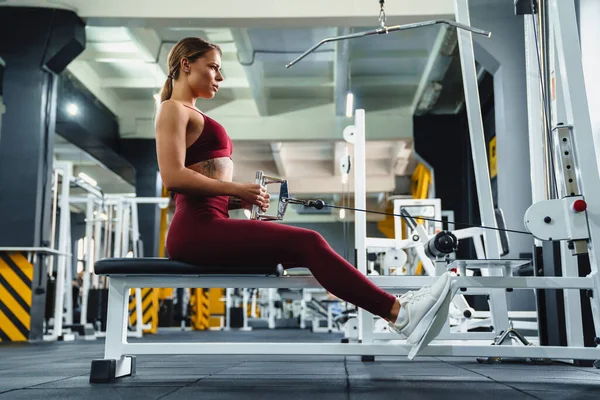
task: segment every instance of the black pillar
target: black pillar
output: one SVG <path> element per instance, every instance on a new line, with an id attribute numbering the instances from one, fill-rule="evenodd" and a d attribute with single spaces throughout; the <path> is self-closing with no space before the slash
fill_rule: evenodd
<path id="1" fill-rule="evenodd" d="M 161 190 L 160 181 L 158 178 L 158 165 L 156 153 L 156 144 L 154 139 L 122 139 L 120 145 L 120 154 L 135 167 L 136 175 L 136 193 L 137 197 L 156 197 L 161 195 Z M 138 207 L 138 213 L 140 236 L 143 243 L 144 257 L 154 257 L 158 256 L 158 239 L 160 223 L 160 209 L 154 204 L 140 204 Z"/>
<path id="2" fill-rule="evenodd" d="M 52 179 L 52 160 L 55 130 L 57 76 L 85 47 L 85 25 L 73 12 L 45 8 L 3 7 L 0 16 L 0 56 L 5 62 L 3 89 L 3 99 L 7 112 L 3 115 L 0 138 L 0 218 L 2 225 L 0 231 L 0 247 L 46 247 L 50 245 L 50 199 Z M 1 284 L 9 287 L 16 276 L 30 287 L 31 291 L 13 290 L 22 284 L 12 286 L 11 301 L 0 302 L 0 308 L 11 323 L 0 328 L 0 340 L 41 340 L 45 300 L 45 261 L 41 254 L 27 260 L 22 253 L 1 253 L 0 276 L 3 268 L 6 273 Z M 17 315 L 26 316 L 26 323 L 21 323 Z M 31 307 L 25 307 L 30 299 Z"/>

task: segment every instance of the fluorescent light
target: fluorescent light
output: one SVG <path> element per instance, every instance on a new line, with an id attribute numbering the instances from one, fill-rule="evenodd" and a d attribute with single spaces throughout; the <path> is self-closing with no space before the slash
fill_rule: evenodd
<path id="1" fill-rule="evenodd" d="M 98 182 L 86 174 L 82 172 L 81 171 L 78 175 L 78 177 L 84 181 L 92 186 L 96 186 Z"/>
<path id="2" fill-rule="evenodd" d="M 353 105 L 354 99 L 353 93 L 349 92 L 347 95 L 346 106 L 346 117 L 352 117 L 353 113 L 354 103 Z"/>
<path id="3" fill-rule="evenodd" d="M 339 212 L 339 217 L 340 219 L 344 219 L 345 217 L 345 209 L 340 209 Z"/>
<path id="4" fill-rule="evenodd" d="M 78 114 L 78 109 L 77 105 L 73 103 L 69 103 L 67 106 L 67 112 L 72 116 L 74 116 Z"/>

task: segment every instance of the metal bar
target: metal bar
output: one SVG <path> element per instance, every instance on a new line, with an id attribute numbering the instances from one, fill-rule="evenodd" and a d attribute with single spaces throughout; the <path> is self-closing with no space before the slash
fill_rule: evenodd
<path id="1" fill-rule="evenodd" d="M 352 142 L 354 145 L 354 197 L 355 207 L 359 209 L 366 209 L 366 132 L 365 128 L 366 120 L 364 108 L 355 110 L 354 125 L 349 129 L 352 129 Z M 367 275 L 366 226 L 366 213 L 359 212 L 355 214 L 355 250 L 356 258 L 355 263 L 356 267 L 362 274 Z M 372 342 L 372 315 L 360 307 L 357 314 L 358 316 L 358 339 L 366 343 Z"/>
<path id="2" fill-rule="evenodd" d="M 488 37 L 491 37 L 491 32 L 469 26 L 461 23 L 449 20 L 432 20 L 422 22 L 379 28 L 374 30 L 359 32 L 352 34 L 337 36 L 324 39 L 310 48 L 297 58 L 288 64 L 285 68 L 289 68 L 291 67 L 317 49 L 325 43 L 358 38 L 374 35 L 386 34 L 394 32 L 412 29 L 434 25 L 440 24 L 444 24 L 448 25 L 477 34 L 478 34 Z"/>
<path id="3" fill-rule="evenodd" d="M 47 254 L 59 255 L 64 256 L 68 256 L 69 258 L 73 254 L 69 252 L 65 252 L 46 247 L 0 247 L 0 252 L 33 252 Z"/>
<path id="4" fill-rule="evenodd" d="M 125 285 L 124 280 L 112 279 L 109 282 L 109 292 L 107 310 L 107 320 L 104 357 L 117 359 L 121 357 L 122 343 L 126 342 L 127 333 L 128 307 L 128 296 L 129 290 Z"/>
<path id="5" fill-rule="evenodd" d="M 52 205 L 51 224 L 50 241 L 50 245 L 53 249 L 55 245 L 56 235 L 56 223 L 57 215 L 58 193 L 58 181 L 59 171 L 55 169 L 54 172 L 54 181 L 53 194 Z M 54 265 L 54 257 L 49 257 L 47 261 L 48 265 L 48 275 L 52 276 Z"/>
<path id="6" fill-rule="evenodd" d="M 69 201 L 70 187 L 69 183 L 72 175 L 72 164 L 68 162 L 60 162 L 56 164 L 56 168 L 62 170 L 62 178 L 61 193 L 59 201 L 59 205 L 61 212 L 59 221 L 58 246 L 58 250 L 63 253 L 68 253 L 69 247 L 68 233 L 70 232 L 70 216 Z M 62 333 L 63 319 L 64 296 L 66 287 L 66 272 L 68 260 L 68 256 L 62 255 L 58 259 L 54 307 L 54 325 L 52 333 L 52 338 L 56 340 Z"/>
<path id="7" fill-rule="evenodd" d="M 524 21 L 525 29 L 526 78 L 527 94 L 528 120 L 530 164 L 530 176 L 532 191 L 532 204 L 547 199 L 546 181 L 547 171 L 546 152 L 544 149 L 545 143 L 544 134 L 542 100 L 540 85 L 540 75 L 537 54 L 537 46 L 535 38 L 534 24 L 531 18 L 526 17 Z M 535 246 L 541 246 L 541 240 L 534 238 Z"/>
<path id="8" fill-rule="evenodd" d="M 82 298 L 81 305 L 80 320 L 80 324 L 85 325 L 87 322 L 87 313 L 88 299 L 93 261 L 93 232 L 94 224 L 93 220 L 94 204 L 92 196 L 88 194 L 88 200 L 86 210 L 86 222 L 85 235 L 86 241 L 85 258 L 84 256 L 85 264 L 83 274 L 83 278 L 81 298 Z"/>
<path id="9" fill-rule="evenodd" d="M 112 275 L 110 281 L 125 281 L 128 288 L 143 287 L 173 287 L 192 288 L 199 287 L 210 288 L 246 288 L 250 287 L 261 288 L 323 288 L 313 276 L 276 277 L 227 275 L 124 275 Z M 543 277 L 462 277 L 452 277 L 459 288 L 494 288 L 503 289 L 508 288 L 521 289 L 593 289 L 593 280 L 589 278 Z M 381 288 L 392 291 L 420 288 L 424 286 L 433 284 L 437 278 L 429 276 L 378 276 L 368 275 L 368 279 Z"/>
<path id="10" fill-rule="evenodd" d="M 94 227 L 94 235 L 93 233 L 94 241 L 94 250 L 93 261 L 101 259 L 103 253 L 102 249 L 105 242 L 102 236 L 102 222 L 100 219 L 96 219 L 93 221 Z M 98 290 L 99 284 L 99 276 L 93 273 L 92 280 L 91 287 Z M 99 206 L 97 210 L 99 214 L 103 210 Z M 93 272 L 94 263 L 91 263 L 90 267 Z"/>
<path id="11" fill-rule="evenodd" d="M 452 332 L 449 330 L 445 330 L 440 333 L 436 339 L 437 340 L 458 340 L 481 341 L 485 341 L 488 343 L 492 342 L 498 334 L 495 332 Z M 393 333 L 385 332 L 387 333 L 374 333 L 373 337 L 376 340 L 398 340 L 398 335 Z M 489 319 L 485 324 L 488 328 L 491 324 L 491 321 Z"/>
<path id="12" fill-rule="evenodd" d="M 406 356 L 412 347 L 408 345 L 392 343 L 387 344 L 331 343 L 215 343 L 206 342 L 204 343 L 126 343 L 121 346 L 122 353 L 129 355 L 141 355 L 145 354 L 160 355 L 298 355 L 325 356 L 338 355 L 342 356 L 361 355 L 388 356 Z M 509 346 L 438 344 L 432 343 L 422 350 L 420 356 L 444 356 L 467 357 L 489 356 L 517 358 L 585 359 L 594 360 L 600 358 L 600 349 L 576 347 Z"/>
<path id="13" fill-rule="evenodd" d="M 116 204 L 114 208 L 115 216 L 115 224 L 113 242 L 114 240 L 113 249 L 113 257 L 117 258 L 125 256 L 124 255 L 121 247 L 123 235 L 123 220 L 124 206 L 124 202 L 121 201 Z"/>
<path id="14" fill-rule="evenodd" d="M 596 335 L 600 332 L 600 296 L 597 295 L 600 290 L 600 278 L 598 267 L 598 260 L 600 260 L 600 246 L 594 245 L 600 242 L 600 222 L 598 216 L 600 212 L 600 206 L 596 200 L 600 197 L 600 174 L 597 162 L 598 157 L 595 146 L 586 91 L 575 7 L 573 1 L 564 1 L 550 0 L 550 20 L 554 28 L 554 36 L 559 67 L 567 120 L 563 122 L 574 126 L 573 142 L 576 156 L 580 187 L 588 205 L 587 209 L 589 236 L 588 248 L 592 275 L 590 280 L 594 282 L 595 295 L 591 299 Z"/>
<path id="15" fill-rule="evenodd" d="M 477 192 L 482 226 L 497 228 L 493 202 L 484 131 L 481 110 L 476 66 L 475 61 L 472 35 L 467 31 L 460 29 L 457 33 L 467 114 Z M 490 297 L 495 329 L 504 330 L 508 329 L 508 311 L 506 295 L 504 291 L 497 290 L 490 292 Z M 486 258 L 500 259 L 499 236 L 496 230 L 486 229 L 483 234 Z M 457 21 L 466 25 L 470 25 L 469 0 L 455 0 L 455 11 Z M 501 275 L 503 271 L 497 270 L 490 270 L 489 275 Z"/>

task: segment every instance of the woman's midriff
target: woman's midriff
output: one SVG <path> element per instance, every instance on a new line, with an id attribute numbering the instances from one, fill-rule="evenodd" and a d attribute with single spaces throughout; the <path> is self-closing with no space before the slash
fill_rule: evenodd
<path id="1" fill-rule="evenodd" d="M 175 198 L 176 204 L 176 209 L 175 214 L 180 213 L 184 213 L 187 217 L 195 219 L 198 218 L 202 219 L 213 218 L 228 218 L 229 196 L 197 196 L 186 194 L 177 194 Z M 203 161 L 187 167 L 209 178 L 227 182 L 231 182 L 233 177 L 233 161 L 227 157 Z"/>
<path id="2" fill-rule="evenodd" d="M 210 234 L 203 227 L 211 220 L 229 218 L 228 210 L 229 206 L 229 196 L 197 196 L 186 194 L 175 194 L 176 209 L 168 231 L 167 240 L 167 250 L 170 256 L 175 258 L 194 241 L 198 239 L 197 235 Z M 231 181 L 233 173 L 233 161 L 229 158 L 219 158 L 205 161 L 187 167 L 210 178 L 225 181 Z"/>

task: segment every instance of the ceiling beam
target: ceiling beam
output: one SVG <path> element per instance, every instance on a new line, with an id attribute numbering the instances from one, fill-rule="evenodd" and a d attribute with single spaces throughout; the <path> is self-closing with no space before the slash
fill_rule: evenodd
<path id="1" fill-rule="evenodd" d="M 348 40 L 335 41 L 334 81 L 334 91 L 335 113 L 338 116 L 342 116 L 346 114 L 346 100 L 349 89 L 350 73 L 350 49 Z M 350 28 L 344 27 L 346 28 L 338 28 L 337 32 L 337 36 L 350 34 Z"/>
<path id="2" fill-rule="evenodd" d="M 396 170 L 396 167 L 400 159 L 404 159 L 411 155 L 409 150 L 408 154 L 404 151 L 407 146 L 407 141 L 396 141 L 390 149 L 390 161 L 388 170 L 389 170 L 391 174 L 394 174 Z"/>
<path id="3" fill-rule="evenodd" d="M 86 88 L 114 114 L 118 115 L 120 108 L 120 100 L 111 90 L 107 90 L 102 86 L 102 81 L 95 71 L 87 62 L 75 60 L 67 66 L 67 70 L 71 73 L 81 82 L 85 83 Z"/>
<path id="4" fill-rule="evenodd" d="M 124 25 L 122 19 L 151 19 L 158 20 L 181 19 L 183 23 L 169 26 L 235 27 L 274 26 L 377 26 L 379 9 L 376 1 L 321 0 L 285 1 L 261 0 L 223 0 L 218 7 L 208 7 L 206 2 L 194 0 L 179 0 L 176 7 L 172 2 L 161 0 L 106 0 L 100 1 L 78 0 L 65 0 L 49 2 L 48 0 L 8 0 L 7 4 L 20 5 L 49 6 L 69 8 L 76 11 L 80 18 L 86 19 L 91 25 L 95 25 L 95 18 L 102 18 L 104 23 Z M 386 15 L 390 25 L 394 24 L 419 21 L 441 17 L 454 17 L 454 0 L 428 0 L 426 1 L 390 1 L 386 3 Z"/>
<path id="5" fill-rule="evenodd" d="M 329 87 L 336 87 L 336 96 L 339 92 L 340 99 L 340 103 L 343 104 L 343 111 L 340 115 L 345 115 L 346 89 L 338 90 L 336 84 L 327 77 L 276 77 L 274 78 L 263 79 L 263 88 Z M 418 76 L 408 75 L 392 75 L 390 76 L 361 76 L 353 78 L 352 83 L 352 88 L 375 87 L 406 86 L 416 86 L 419 78 Z M 107 88 L 120 88 L 153 89 L 162 87 L 165 78 L 162 74 L 157 77 L 147 78 L 107 78 L 102 80 L 102 87 Z M 221 85 L 222 88 L 249 88 L 250 84 L 245 77 L 231 77 L 225 79 Z"/>
<path id="6" fill-rule="evenodd" d="M 352 192 L 354 189 L 354 184 L 352 179 L 349 181 L 347 186 L 343 185 L 339 177 L 295 177 L 288 180 L 288 186 L 290 193 L 297 194 L 318 194 L 341 193 L 345 190 Z M 367 176 L 366 183 L 366 191 L 370 193 L 379 192 L 392 192 L 395 187 L 395 179 L 393 174 L 386 176 Z"/>
<path id="7" fill-rule="evenodd" d="M 241 62 L 244 66 L 244 68 L 249 85 L 251 89 L 253 98 L 259 115 L 264 116 L 268 115 L 268 109 L 267 92 L 265 88 L 263 74 L 261 66 L 253 60 L 253 52 L 254 50 L 247 29 L 234 28 L 231 31 L 232 36 L 236 45 Z"/>
<path id="8" fill-rule="evenodd" d="M 333 103 L 325 105 L 305 108 L 299 108 L 291 112 L 263 117 L 255 115 L 251 110 L 254 102 L 246 100 L 236 100 L 211 110 L 210 116 L 221 123 L 234 141 L 268 141 L 273 142 L 304 141 L 343 141 L 343 129 L 350 123 L 348 118 L 335 116 Z M 366 123 L 366 140 L 382 140 L 413 139 L 413 119 L 408 108 L 396 108 L 388 110 L 367 112 Z M 137 119 L 137 132 L 136 137 L 153 137 L 154 131 L 154 118 Z M 281 104 L 289 103 L 301 105 L 301 101 L 297 99 L 280 99 Z M 250 106 L 245 104 L 251 102 Z"/>
<path id="9" fill-rule="evenodd" d="M 142 59 L 148 62 L 153 74 L 153 78 L 157 79 L 160 83 L 160 87 L 163 85 L 169 72 L 167 65 L 167 52 L 160 50 L 166 44 L 163 43 L 155 30 L 144 28 L 134 27 L 129 29 L 130 36 L 142 55 Z"/>
<path id="10" fill-rule="evenodd" d="M 434 67 L 442 58 L 446 58 L 447 65 L 443 69 L 443 73 L 444 75 L 450 63 L 449 60 L 449 55 L 445 56 L 442 56 L 441 52 L 444 46 L 448 44 L 448 40 L 451 39 L 453 33 L 453 29 L 449 29 L 446 25 L 442 25 L 439 29 L 430 54 L 422 74 L 421 75 L 412 103 L 411 108 L 414 113 L 427 87 L 432 80 L 441 80 L 444 76 L 433 76 Z"/>
<path id="11" fill-rule="evenodd" d="M 277 169 L 278 177 L 286 179 L 285 178 L 289 176 L 289 170 L 286 164 L 286 160 L 288 160 L 288 152 L 286 148 L 284 143 L 280 142 L 272 143 L 270 145 L 274 161 Z"/>

